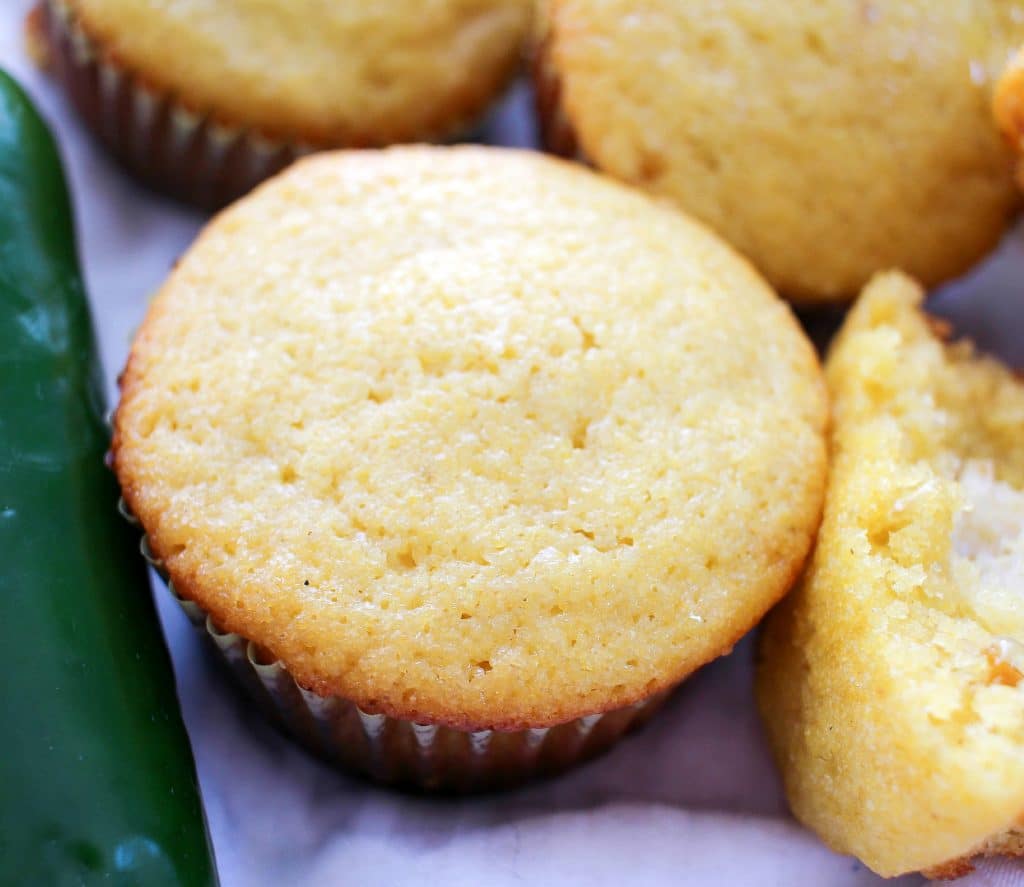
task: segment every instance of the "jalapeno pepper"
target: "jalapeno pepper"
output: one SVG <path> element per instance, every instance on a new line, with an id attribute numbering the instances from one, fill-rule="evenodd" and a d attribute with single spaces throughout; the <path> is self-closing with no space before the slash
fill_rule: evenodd
<path id="1" fill-rule="evenodd" d="M 104 417 L 102 375 L 76 253 L 68 194 L 54 140 L 22 91 L 10 77 L 0 71 L 0 724 L 0 885 L 209 885 L 217 883 L 189 744 L 179 710 L 171 667 L 132 529 L 116 514 L 117 488 L 103 461 L 109 438 Z"/>

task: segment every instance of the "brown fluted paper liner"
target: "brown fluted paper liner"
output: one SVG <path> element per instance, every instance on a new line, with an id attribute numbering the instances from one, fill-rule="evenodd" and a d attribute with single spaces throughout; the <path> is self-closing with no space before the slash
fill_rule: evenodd
<path id="1" fill-rule="evenodd" d="M 216 209 L 237 198 L 302 155 L 314 150 L 314 146 L 275 140 L 254 131 L 230 126 L 194 112 L 170 95 L 152 88 L 103 52 L 79 26 L 74 10 L 65 0 L 44 0 L 29 25 L 41 28 L 47 64 L 90 129 L 130 173 L 157 191 L 207 209 Z"/>
<path id="2" fill-rule="evenodd" d="M 379 782 L 424 790 L 467 792 L 513 786 L 536 777 L 555 774 L 595 756 L 611 747 L 623 734 L 645 722 L 666 699 L 670 691 L 661 691 L 631 706 L 584 716 L 560 725 L 512 731 L 486 729 L 460 730 L 437 724 L 411 722 L 368 711 L 340 696 L 322 696 L 300 686 L 281 662 L 264 655 L 257 645 L 237 634 L 222 632 L 197 603 L 180 598 L 169 581 L 168 586 L 194 625 L 210 639 L 250 697 L 284 729 L 320 757 L 342 765 Z M 140 548 L 146 559 L 167 582 L 166 573 L 143 535 Z M 137 524 L 122 500 L 119 507 L 123 515 Z"/>

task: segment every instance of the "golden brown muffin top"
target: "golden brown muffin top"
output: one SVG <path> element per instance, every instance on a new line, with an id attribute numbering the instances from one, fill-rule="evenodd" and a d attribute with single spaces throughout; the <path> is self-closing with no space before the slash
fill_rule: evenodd
<path id="1" fill-rule="evenodd" d="M 446 135 L 475 116 L 504 84 L 518 62 L 521 43 L 528 32 L 532 5 L 528 0 L 314 0 L 184 0 L 155 4 L 149 0 L 55 0 L 58 9 L 67 9 L 110 58 L 196 112 L 235 126 L 250 127 L 284 139 L 353 145 L 378 144 Z"/>
<path id="2" fill-rule="evenodd" d="M 198 602 L 223 627 L 260 643 L 307 686 L 398 717 L 473 727 L 543 726 L 631 703 L 675 682 L 734 643 L 787 588 L 805 556 L 818 519 L 824 480 L 825 391 L 814 353 L 789 312 L 750 267 L 703 227 L 589 171 L 534 154 L 478 147 L 325 154 L 302 162 L 214 219 L 180 263 L 154 302 L 132 348 L 116 419 L 115 462 L 124 493 L 181 594 Z"/>
<path id="3" fill-rule="evenodd" d="M 717 231 L 749 258 L 784 295 L 805 303 L 851 299 L 876 271 L 899 266 L 931 285 L 961 273 L 997 243 L 1017 203 L 1009 154 L 991 120 L 992 87 L 1013 49 L 1024 39 L 1024 4 L 1007 0 L 823 0 L 771 3 L 756 0 L 726 0 L 712 4 L 678 0 L 550 0 L 549 59 L 561 82 L 563 112 L 574 129 L 584 155 L 601 170 L 673 200 Z"/>

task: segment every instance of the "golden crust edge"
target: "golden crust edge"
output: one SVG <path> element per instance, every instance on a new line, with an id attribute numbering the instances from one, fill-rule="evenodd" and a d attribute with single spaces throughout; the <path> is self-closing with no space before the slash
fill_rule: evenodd
<path id="1" fill-rule="evenodd" d="M 1023 812 L 1020 823 L 988 839 L 981 845 L 962 856 L 922 870 L 923 876 L 935 880 L 954 880 L 971 873 L 981 859 L 992 858 L 1024 858 L 1024 814 Z"/>

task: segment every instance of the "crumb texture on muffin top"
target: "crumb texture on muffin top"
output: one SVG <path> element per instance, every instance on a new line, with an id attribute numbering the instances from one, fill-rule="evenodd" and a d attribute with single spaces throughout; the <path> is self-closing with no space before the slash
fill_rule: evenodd
<path id="1" fill-rule="evenodd" d="M 500 90 L 516 68 L 531 19 L 531 0 L 376 0 L 177 0 L 155 4 L 149 0 L 49 0 L 59 7 L 69 7 L 83 28 L 112 59 L 197 112 L 235 126 L 251 127 L 276 137 L 320 144 L 371 145 L 449 135 L 471 121 Z"/>
<path id="2" fill-rule="evenodd" d="M 814 353 L 785 306 L 745 262 L 701 226 L 585 169 L 533 154 L 483 148 L 411 148 L 321 155 L 301 162 L 213 220 L 158 294 L 132 348 L 116 418 L 115 466 L 125 494 L 180 593 L 197 601 L 221 625 L 261 644 L 307 686 L 400 717 L 475 726 L 540 726 L 631 703 L 671 684 L 732 645 L 790 585 L 817 527 L 824 484 L 825 389 Z"/>
<path id="3" fill-rule="evenodd" d="M 583 153 L 601 170 L 671 199 L 718 231 L 751 260 L 784 295 L 806 303 L 852 298 L 874 272 L 900 266 L 929 285 L 960 274 L 997 243 L 1016 204 L 1009 153 L 991 120 L 992 87 L 1024 33 L 1024 3 L 1003 0 L 763 2 L 759 0 L 726 0 L 711 5 L 678 0 L 550 0 L 548 42 L 552 65 L 561 80 L 562 109 L 574 129 Z"/>
<path id="4" fill-rule="evenodd" d="M 904 276 L 878 276 L 855 306 L 830 353 L 825 372 L 833 400 L 832 464 L 822 528 L 804 580 L 769 619 L 763 639 L 758 698 L 795 814 L 840 851 L 855 854 L 883 876 L 924 869 L 937 873 L 962 871 L 974 854 L 1019 852 L 1024 798 L 1024 384 L 1003 365 L 975 353 L 967 343 L 944 344 L 941 324 L 921 313 L 922 290 Z"/>

